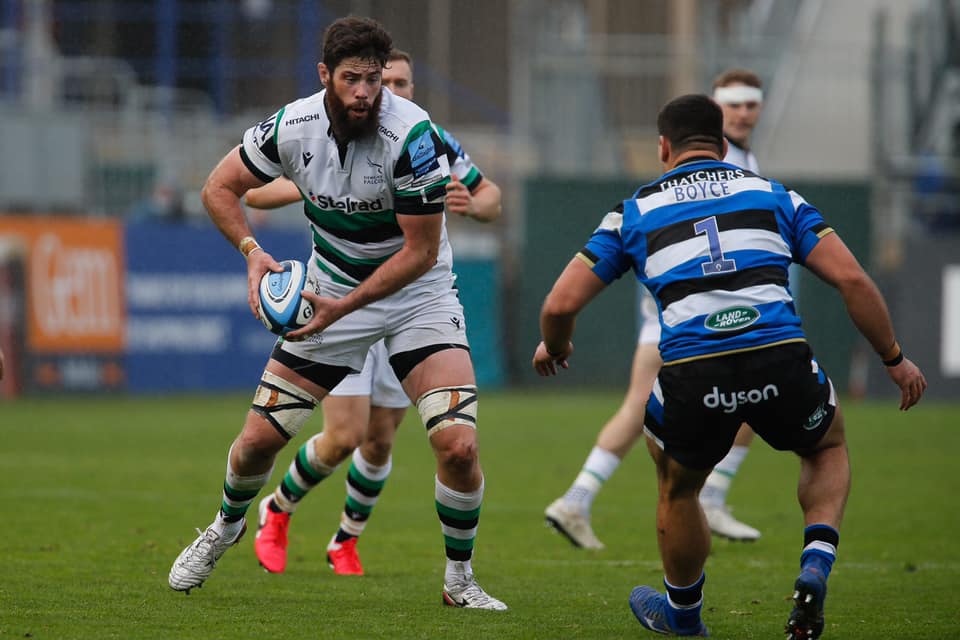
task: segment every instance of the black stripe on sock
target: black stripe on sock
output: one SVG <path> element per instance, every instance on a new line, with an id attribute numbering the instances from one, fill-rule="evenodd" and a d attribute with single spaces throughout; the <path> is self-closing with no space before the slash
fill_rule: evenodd
<path id="1" fill-rule="evenodd" d="M 354 478 L 352 473 L 347 473 L 347 481 L 350 486 L 358 492 L 367 497 L 377 497 L 381 491 L 380 489 L 372 489 L 362 485 Z"/>
<path id="2" fill-rule="evenodd" d="M 438 515 L 441 522 L 446 525 L 461 530 L 468 530 L 478 526 L 479 518 L 477 517 L 468 520 L 453 518 L 438 511 Z"/>
<path id="3" fill-rule="evenodd" d="M 836 548 L 839 543 L 839 532 L 828 526 L 811 526 L 804 530 L 804 547 L 815 541 L 819 541 L 831 544 Z"/>
<path id="4" fill-rule="evenodd" d="M 448 546 L 445 546 L 446 557 L 450 560 L 455 561 L 469 561 L 472 557 L 472 550 L 465 550 L 455 549 Z"/>

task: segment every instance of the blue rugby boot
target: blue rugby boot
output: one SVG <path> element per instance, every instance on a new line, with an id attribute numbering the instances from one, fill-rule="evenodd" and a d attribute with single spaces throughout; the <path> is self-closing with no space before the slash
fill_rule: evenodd
<path id="1" fill-rule="evenodd" d="M 708 637 L 709 633 L 706 627 L 700 619 L 701 606 L 686 610 L 679 610 L 671 607 L 665 595 L 648 586 L 637 586 L 632 590 L 629 600 L 630 608 L 642 626 L 654 632 L 667 635 Z"/>
<path id="2" fill-rule="evenodd" d="M 827 591 L 826 579 L 822 572 L 815 566 L 809 566 L 803 569 L 795 584 L 795 591 L 793 597 L 795 605 L 791 613 L 785 628 L 787 640 L 814 640 L 820 637 L 824 628 L 824 603 Z"/>

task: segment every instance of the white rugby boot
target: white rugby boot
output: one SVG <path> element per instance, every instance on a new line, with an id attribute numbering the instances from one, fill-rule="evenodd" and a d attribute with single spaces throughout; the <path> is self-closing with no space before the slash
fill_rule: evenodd
<path id="1" fill-rule="evenodd" d="M 716 535 L 736 541 L 754 541 L 761 537 L 760 531 L 734 518 L 728 506 L 722 503 L 721 505 L 702 505 L 705 513 L 710 530 Z"/>
<path id="2" fill-rule="evenodd" d="M 546 508 L 545 513 L 546 522 L 569 540 L 574 546 L 589 549 L 597 550 L 604 549 L 605 545 L 597 538 L 592 529 L 589 516 L 568 507 L 563 498 L 558 498 Z"/>
<path id="3" fill-rule="evenodd" d="M 232 540 L 224 540 L 221 535 L 214 530 L 212 525 L 204 531 L 196 530 L 199 535 L 197 539 L 183 550 L 172 565 L 168 578 L 170 587 L 177 591 L 185 591 L 188 595 L 192 588 L 201 587 L 204 582 L 210 575 L 215 567 L 217 562 L 227 549 L 238 542 L 247 530 L 245 520 L 239 532 Z"/>
<path id="4" fill-rule="evenodd" d="M 445 605 L 455 607 L 494 610 L 502 611 L 508 609 L 507 605 L 501 601 L 491 596 L 480 587 L 472 573 L 467 573 L 456 578 L 445 581 L 443 588 L 443 601 Z"/>

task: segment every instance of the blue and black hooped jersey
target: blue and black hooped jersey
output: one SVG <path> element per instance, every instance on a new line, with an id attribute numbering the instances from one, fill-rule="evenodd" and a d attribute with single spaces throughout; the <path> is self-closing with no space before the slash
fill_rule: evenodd
<path id="1" fill-rule="evenodd" d="M 653 295 L 660 312 L 662 334 L 659 349 L 666 364 L 806 340 L 787 280 L 790 262 L 802 263 L 822 237 L 832 231 L 819 212 L 796 193 L 738 166 L 719 161 L 693 159 L 639 189 L 634 196 L 607 214 L 579 256 L 608 285 L 631 268 Z"/>

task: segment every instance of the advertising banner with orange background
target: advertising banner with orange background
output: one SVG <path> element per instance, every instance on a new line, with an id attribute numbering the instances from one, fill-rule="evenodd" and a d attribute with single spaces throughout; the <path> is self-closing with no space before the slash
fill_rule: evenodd
<path id="1" fill-rule="evenodd" d="M 118 221 L 39 216 L 0 217 L 0 247 L 8 260 L 22 260 L 25 291 L 22 313 L 25 318 L 27 347 L 34 353 L 79 353 L 120 354 L 125 347 L 125 326 L 123 231 Z"/>

